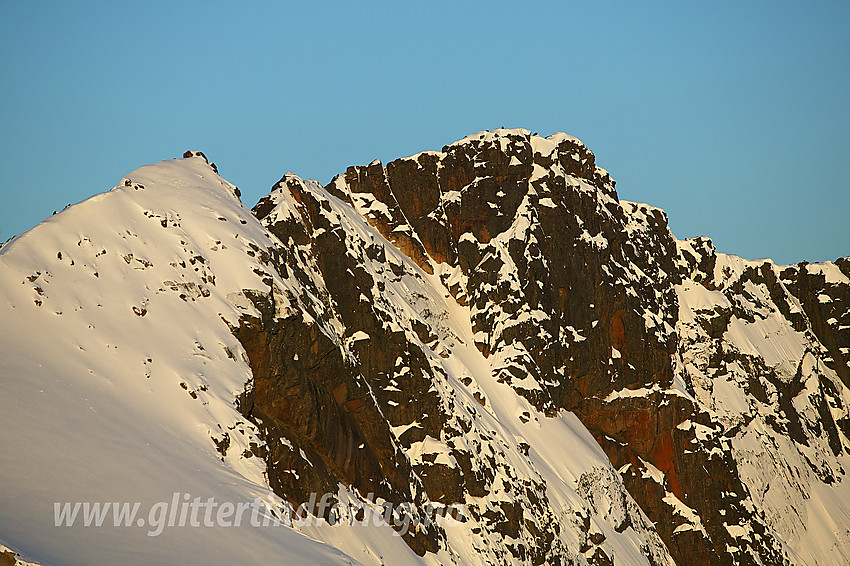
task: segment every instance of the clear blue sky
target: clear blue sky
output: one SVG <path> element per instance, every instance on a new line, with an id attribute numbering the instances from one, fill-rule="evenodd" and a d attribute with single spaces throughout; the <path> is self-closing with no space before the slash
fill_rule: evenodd
<path id="1" fill-rule="evenodd" d="M 826 260 L 850 254 L 850 32 L 850 2 L 667 2 L 648 5 L 636 2 L 253 2 L 34 2 L 0 0 L 0 241 L 25 230 L 66 205 L 113 187 L 126 173 L 146 163 L 179 156 L 187 148 L 200 149 L 216 162 L 222 175 L 242 188 L 244 202 L 251 207 L 286 170 L 325 182 L 347 166 L 439 148 L 469 133 L 501 126 L 524 127 L 545 135 L 562 130 L 583 139 L 617 181 L 620 197 L 666 208 L 676 236 L 710 235 L 720 250 L 752 258 L 769 257 L 783 263 Z"/>

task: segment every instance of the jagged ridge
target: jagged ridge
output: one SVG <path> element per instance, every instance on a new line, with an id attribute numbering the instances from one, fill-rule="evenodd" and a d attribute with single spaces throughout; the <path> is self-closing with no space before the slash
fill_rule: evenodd
<path id="1" fill-rule="evenodd" d="M 696 262 L 717 264 L 717 256 L 706 240 L 680 243 L 669 233 L 664 212 L 645 205 L 619 202 L 609 174 L 595 166 L 593 154 L 574 138 L 560 133 L 545 139 L 523 129 L 476 133 L 437 152 L 425 152 L 389 163 L 350 168 L 324 189 L 352 207 L 426 273 L 435 273 L 461 306 L 467 306 L 477 348 L 485 355 L 497 380 L 509 384 L 546 416 L 565 408 L 574 411 L 602 445 L 678 561 L 692 563 L 781 563 L 799 552 L 752 501 L 752 473 L 741 464 L 731 442 L 742 429 L 727 430 L 711 399 L 698 397 L 694 382 L 704 381 L 706 368 L 695 370 L 692 345 L 681 343 L 679 334 L 692 329 L 679 320 L 680 308 L 687 309 L 692 280 L 711 288 L 713 275 L 694 272 L 695 246 L 712 250 Z M 847 372 L 840 344 L 847 344 L 838 318 L 846 315 L 846 276 L 826 264 L 834 280 L 828 310 L 816 325 L 829 349 L 824 349 L 811 331 L 798 337 L 805 350 L 817 352 L 829 372 Z M 846 424 L 846 399 L 829 378 L 818 394 L 808 399 L 826 419 L 833 456 L 841 461 L 845 439 L 833 434 Z M 768 376 L 776 359 L 746 366 L 760 389 L 770 389 Z M 793 316 L 772 321 L 781 333 L 789 323 L 801 330 L 809 324 L 799 307 Z M 772 286 L 768 299 L 786 307 L 796 297 L 781 284 Z M 796 390 L 779 403 L 760 410 L 787 418 Z M 706 322 L 710 338 L 722 340 L 725 349 L 739 348 L 734 336 L 723 340 L 724 330 Z M 338 300 L 342 311 L 358 310 L 355 292 Z M 263 219 L 275 200 L 268 197 L 254 211 Z M 800 271 L 805 286 L 807 268 L 784 268 L 786 281 Z M 749 298 L 741 279 L 731 291 Z M 373 279 L 357 286 L 359 293 L 375 287 Z M 758 268 L 765 272 L 781 271 L 769 262 Z M 445 478 L 423 480 L 432 490 Z M 300 181 L 289 177 L 280 186 L 296 187 Z M 317 258 L 327 253 L 317 244 L 311 248 Z M 313 191 L 317 204 L 332 200 Z M 805 497 L 809 486 L 793 487 Z M 741 320 L 749 324 L 757 322 L 750 314 Z M 459 478 L 446 471 L 454 486 Z M 795 442 L 807 443 L 799 431 Z"/>
<path id="2" fill-rule="evenodd" d="M 47 463 L 74 469 L 80 457 L 110 467 L 131 481 L 141 499 L 188 488 L 184 470 L 192 470 L 192 490 L 215 494 L 237 477 L 231 498 L 272 491 L 294 506 L 314 492 L 333 492 L 340 501 L 373 497 L 409 506 L 415 513 L 463 502 L 471 514 L 460 526 L 420 525 L 402 538 L 377 528 L 367 536 L 344 526 L 305 529 L 349 556 L 288 536 L 249 530 L 224 537 L 218 531 L 151 547 L 120 533 L 104 538 L 60 536 L 49 543 L 19 496 L 3 503 L 0 535 L 34 556 L 80 564 L 135 548 L 169 556 L 192 549 L 188 562 L 223 558 L 235 543 L 261 559 L 357 560 L 377 564 L 392 555 L 394 563 L 523 564 L 762 564 L 843 562 L 850 553 L 850 495 L 847 488 L 850 261 L 786 267 L 717 253 L 708 239 L 675 240 L 660 209 L 618 200 L 613 181 L 579 139 L 559 133 L 545 139 L 522 129 L 476 133 L 438 151 L 347 170 L 325 187 L 288 173 L 250 213 L 200 152 L 131 173 L 115 190 L 64 211 L 1 249 L 4 295 L 3 415 L 11 415 L 5 437 L 18 439 L 0 460 L 8 493 L 28 493 L 34 479 L 20 473 L 9 453 L 27 451 L 54 501 L 64 498 L 62 476 Z M 122 498 L 107 476 L 76 474 L 72 483 L 80 496 Z M 104 438 L 137 438 L 123 449 L 117 441 L 91 442 L 92 412 L 111 430 Z M 46 416 L 30 430 L 23 424 L 33 409 Z M 160 471 L 131 463 L 144 453 Z M 52 336 L 48 349 L 36 346 L 40 335 Z M 73 432 L 56 445 L 57 430 Z M 108 343 L 116 353 L 95 356 Z M 89 220 L 110 215 L 114 225 Z M 168 460 L 149 450 L 170 450 Z"/>

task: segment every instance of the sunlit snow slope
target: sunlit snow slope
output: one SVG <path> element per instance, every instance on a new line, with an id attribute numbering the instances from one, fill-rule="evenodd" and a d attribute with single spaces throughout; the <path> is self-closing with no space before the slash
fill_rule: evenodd
<path id="1" fill-rule="evenodd" d="M 143 512 L 157 501 L 171 501 L 173 492 L 232 502 L 252 501 L 256 495 L 269 496 L 262 460 L 240 456 L 256 437 L 254 429 L 236 410 L 234 402 L 252 377 L 242 350 L 227 324 L 238 321 L 241 289 L 262 286 L 247 246 L 269 247 L 272 238 L 233 193 L 235 188 L 220 178 L 200 156 L 146 166 L 128 175 L 115 189 L 68 208 L 15 239 L 0 250 L 0 308 L 2 449 L 0 453 L 0 539 L 13 549 L 44 564 L 258 563 L 271 557 L 286 563 L 351 563 L 342 553 L 284 528 L 173 528 L 156 537 L 147 537 L 148 527 L 54 527 L 54 502 L 141 502 Z M 222 461 L 210 437 L 231 430 L 232 456 Z M 278 285 L 285 289 L 290 283 L 279 278 Z"/>

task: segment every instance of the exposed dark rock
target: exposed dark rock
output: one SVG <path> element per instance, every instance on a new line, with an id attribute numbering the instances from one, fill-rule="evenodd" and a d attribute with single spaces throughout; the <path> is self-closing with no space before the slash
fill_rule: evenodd
<path id="1" fill-rule="evenodd" d="M 545 139 L 519 129 L 473 135 L 438 151 L 349 169 L 324 188 L 287 174 L 253 210 L 283 245 L 264 257 L 259 249 L 250 252 L 284 278 L 293 277 L 315 298 L 278 297 L 269 277 L 270 291 L 250 295 L 262 317 L 244 317 L 235 333 L 248 353 L 255 378 L 240 407 L 262 429 L 271 486 L 295 505 L 312 492 L 333 491 L 339 482 L 393 501 L 415 504 L 467 502 L 473 520 L 508 541 L 496 551 L 533 564 L 567 562 L 542 481 L 514 482 L 512 502 L 480 503 L 498 489 L 497 476 L 517 477 L 472 415 L 489 404 L 482 391 L 473 391 L 474 404 L 463 405 L 440 391 L 447 376 L 436 360 L 449 357 L 457 339 L 439 321 L 446 313 L 400 311 L 387 296 L 391 285 L 436 274 L 448 295 L 468 310 L 476 347 L 491 363 L 494 377 L 528 400 L 540 413 L 520 412 L 522 423 L 572 410 L 604 449 L 633 501 L 622 491 L 616 496 L 623 510 L 637 504 L 649 518 L 674 559 L 681 564 L 784 564 L 789 558 L 753 494 L 753 480 L 733 444 L 748 435 L 751 422 L 762 425 L 792 446 L 809 447 L 823 438 L 834 456 L 850 450 L 850 418 L 832 416 L 845 409 L 841 389 L 818 369 L 822 362 L 850 386 L 850 287 L 823 270 L 850 271 L 847 257 L 824 268 L 801 264 L 780 270 L 770 262 L 735 263 L 719 257 L 708 237 L 676 242 L 662 210 L 619 200 L 612 181 L 582 142 L 560 133 Z M 791 371 L 734 345 L 731 334 L 767 320 L 778 320 L 808 345 Z M 590 564 L 610 564 L 605 535 L 579 520 L 584 539 L 579 550 Z M 437 527 L 405 538 L 417 554 L 438 549 L 443 535 Z M 721 387 L 739 389 L 751 405 L 741 413 L 723 412 Z M 811 461 L 800 452 L 818 480 L 831 485 L 845 472 L 838 466 Z M 680 299 L 690 286 L 709 297 L 708 306 L 684 307 L 688 320 L 680 320 Z M 447 452 L 407 456 L 412 447 L 429 439 L 446 444 Z M 616 533 L 639 527 L 637 510 L 617 516 Z M 603 477 L 590 474 L 579 483 L 588 502 Z M 310 300 L 319 300 L 328 312 L 303 312 Z M 356 227 L 364 218 L 386 241 Z M 336 330 L 322 326 L 323 315 L 338 321 Z M 528 444 L 519 443 L 518 458 L 529 458 Z M 398 260 L 399 250 L 420 269 Z M 461 377 L 464 386 L 474 390 L 473 378 Z M 346 204 L 331 206 L 332 196 Z"/>

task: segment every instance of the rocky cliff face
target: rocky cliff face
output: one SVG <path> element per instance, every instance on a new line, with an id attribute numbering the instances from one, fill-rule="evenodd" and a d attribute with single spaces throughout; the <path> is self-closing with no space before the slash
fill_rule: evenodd
<path id="1" fill-rule="evenodd" d="M 381 164 L 350 168 L 326 186 L 287 173 L 250 212 L 200 151 L 137 170 L 111 191 L 63 211 L 0 249 L 3 312 L 0 411 L 6 418 L 0 468 L 6 487 L 0 509 L 0 538 L 46 563 L 153 562 L 175 556 L 187 564 L 242 560 L 374 564 L 833 564 L 850 562 L 850 260 L 785 266 L 718 253 L 708 238 L 676 240 L 659 208 L 618 200 L 614 182 L 583 143 L 563 133 L 543 138 L 523 129 L 476 133 L 441 149 Z M 334 494 L 317 527 L 283 531 L 204 529 L 151 541 L 128 531 L 47 530 L 24 493 L 39 491 L 45 505 L 73 498 L 154 501 L 188 490 L 239 501 L 263 494 L 296 508 L 316 494 Z M 402 509 L 415 521 L 390 528 L 348 526 L 332 502 Z M 25 452 L 31 463 L 26 474 L 11 455 Z M 428 520 L 448 509 L 458 521 Z"/>
<path id="2" fill-rule="evenodd" d="M 546 139 L 519 129 L 478 133 L 435 152 L 349 169 L 325 187 L 287 175 L 253 211 L 285 245 L 274 267 L 299 271 L 308 261 L 325 286 L 320 293 L 345 328 L 327 338 L 305 328 L 300 312 L 289 316 L 298 331 L 273 316 L 243 325 L 237 332 L 252 360 L 256 391 L 250 407 L 272 436 L 280 429 L 316 453 L 329 478 L 372 492 L 385 483 L 384 496 L 395 501 L 465 503 L 472 509 L 476 546 L 490 549 L 495 562 L 509 558 L 535 564 L 584 560 L 603 564 L 615 557 L 581 517 L 600 513 L 589 496 L 576 508 L 553 503 L 525 442 L 501 441 L 485 423 L 494 401 L 483 392 L 481 370 L 525 399 L 529 408 L 498 417 L 518 420 L 519 428 L 571 411 L 594 436 L 619 476 L 588 469 L 575 488 L 614 490 L 622 504 L 621 511 L 603 510 L 614 532 L 655 530 L 677 564 L 781 564 L 818 556 L 807 516 L 815 491 L 840 492 L 845 499 L 833 520 L 834 546 L 822 556 L 843 556 L 848 552 L 845 469 L 847 449 L 848 263 L 783 267 L 717 254 L 708 239 L 677 241 L 669 231 L 663 210 L 618 200 L 613 181 L 579 140 L 560 133 Z M 467 325 L 481 362 L 472 367 L 462 354 L 458 318 Z M 418 553 L 433 551 L 444 540 L 439 530 L 408 541 Z M 270 476 L 285 474 L 294 463 L 269 452 Z M 652 543 L 641 548 L 648 562 L 665 560 Z M 298 499 L 299 487 L 280 482 L 281 494 Z M 435 290 L 447 296 L 450 307 L 430 296 Z M 348 361 L 332 343 L 347 344 Z M 578 537 L 571 541 L 562 532 L 577 527 Z M 281 349 L 299 362 L 279 360 Z"/>

